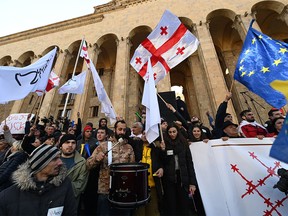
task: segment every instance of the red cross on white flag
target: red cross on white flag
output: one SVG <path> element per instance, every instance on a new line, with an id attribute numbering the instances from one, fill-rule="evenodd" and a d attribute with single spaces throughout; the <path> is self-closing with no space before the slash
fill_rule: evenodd
<path id="1" fill-rule="evenodd" d="M 80 53 L 80 57 L 83 57 L 87 63 L 88 65 L 90 62 L 90 61 L 88 53 L 88 49 L 86 43 L 86 42 L 84 39 L 83 42 L 82 48 Z"/>
<path id="2" fill-rule="evenodd" d="M 197 50 L 199 43 L 198 39 L 181 23 L 177 16 L 166 10 L 157 26 L 139 46 L 136 50 L 130 62 L 131 66 L 144 78 L 147 71 L 147 62 L 150 57 L 153 70 L 155 74 L 155 83 L 157 84 L 160 80 L 164 78 L 168 71 L 180 63 Z"/>

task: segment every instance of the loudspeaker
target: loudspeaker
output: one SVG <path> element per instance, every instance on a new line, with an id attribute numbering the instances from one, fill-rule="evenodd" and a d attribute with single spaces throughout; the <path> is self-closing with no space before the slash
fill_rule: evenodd
<path id="1" fill-rule="evenodd" d="M 172 122 L 177 120 L 177 119 L 174 115 L 171 110 L 169 110 L 161 98 L 157 95 L 158 102 L 160 111 L 160 115 L 162 119 L 163 117 L 168 123 L 172 123 Z M 167 92 L 162 92 L 158 93 L 165 101 L 165 102 L 170 104 L 177 110 L 176 96 L 175 91 L 169 91 Z"/>

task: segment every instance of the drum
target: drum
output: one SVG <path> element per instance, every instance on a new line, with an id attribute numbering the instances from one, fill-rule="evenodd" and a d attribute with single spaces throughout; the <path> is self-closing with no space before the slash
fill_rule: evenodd
<path id="1" fill-rule="evenodd" d="M 111 174 L 110 183 L 110 188 L 108 200 L 114 208 L 134 208 L 145 204 L 149 201 L 150 197 L 148 190 L 148 172 L 149 164 L 143 163 L 117 163 L 110 165 L 110 176 Z"/>

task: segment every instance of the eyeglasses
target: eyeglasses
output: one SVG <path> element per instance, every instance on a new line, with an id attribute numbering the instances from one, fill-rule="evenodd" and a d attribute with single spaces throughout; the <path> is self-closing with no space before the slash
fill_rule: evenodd
<path id="1" fill-rule="evenodd" d="M 90 131 L 86 130 L 88 131 L 84 131 L 88 133 L 92 133 L 92 131 Z"/>

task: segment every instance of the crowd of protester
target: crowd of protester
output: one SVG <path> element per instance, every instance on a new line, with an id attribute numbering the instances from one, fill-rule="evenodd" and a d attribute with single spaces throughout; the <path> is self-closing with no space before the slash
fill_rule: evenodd
<path id="1" fill-rule="evenodd" d="M 162 118 L 161 123 L 161 136 L 151 143 L 147 141 L 145 133 L 145 115 L 129 127 L 122 118 L 118 118 L 113 129 L 108 128 L 107 118 L 101 118 L 96 129 L 90 121 L 83 125 L 78 112 L 76 123 L 66 118 L 54 119 L 52 115 L 48 118 L 32 118 L 28 115 L 25 127 L 25 134 L 21 136 L 12 134 L 6 124 L 3 128 L 4 133 L 0 141 L 0 215 L 57 215 L 188 215 L 205 215 L 205 213 L 189 147 L 195 142 L 207 143 L 212 139 L 221 139 L 225 141 L 231 138 L 253 138 L 276 137 L 281 129 L 284 122 L 283 113 L 278 109 L 271 109 L 268 113 L 269 120 L 262 125 L 256 121 L 252 110 L 243 110 L 239 115 L 242 120 L 239 125 L 227 111 L 228 101 L 232 98 L 232 93 L 227 93 L 224 100 L 219 106 L 215 118 L 207 111 L 207 115 L 210 125 L 205 127 L 198 116 L 190 117 L 185 104 L 181 99 L 177 97 L 177 108 L 167 103 L 167 107 L 177 120 L 173 122 L 168 122 Z M 108 199 L 111 175 L 109 165 L 119 163 L 149 163 L 148 174 L 148 182 L 150 198 L 142 205 L 136 205 L 130 208 L 115 208 Z"/>

